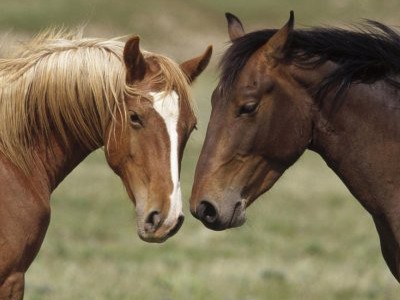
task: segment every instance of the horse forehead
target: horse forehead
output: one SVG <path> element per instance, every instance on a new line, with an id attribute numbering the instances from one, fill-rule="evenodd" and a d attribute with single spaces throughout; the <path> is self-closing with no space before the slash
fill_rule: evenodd
<path id="1" fill-rule="evenodd" d="M 250 57 L 249 59 L 243 67 L 241 71 L 239 72 L 238 81 L 247 81 L 252 80 L 250 81 L 256 80 L 261 78 L 259 77 L 264 77 L 270 75 L 270 71 L 268 67 L 268 62 L 265 58 L 264 56 L 258 55 L 257 56 L 257 53 Z"/>
<path id="2" fill-rule="evenodd" d="M 178 121 L 180 112 L 179 98 L 178 94 L 174 91 L 168 93 L 164 92 L 151 92 L 150 94 L 153 98 L 153 107 L 160 115 L 165 121 Z"/>

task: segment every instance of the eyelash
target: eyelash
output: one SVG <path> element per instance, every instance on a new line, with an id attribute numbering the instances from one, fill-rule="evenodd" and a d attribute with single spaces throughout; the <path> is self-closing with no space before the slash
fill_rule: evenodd
<path id="1" fill-rule="evenodd" d="M 244 115 L 250 115 L 256 111 L 258 107 L 258 103 L 254 102 L 248 102 L 240 107 L 238 114 L 239 116 Z"/>
<path id="2" fill-rule="evenodd" d="M 133 112 L 130 115 L 130 120 L 131 124 L 135 127 L 142 127 L 143 125 L 142 121 L 140 117 L 137 113 Z"/>

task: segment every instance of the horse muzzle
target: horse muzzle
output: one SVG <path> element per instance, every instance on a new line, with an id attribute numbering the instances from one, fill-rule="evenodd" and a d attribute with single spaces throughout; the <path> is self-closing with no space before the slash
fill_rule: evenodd
<path id="1" fill-rule="evenodd" d="M 138 234 L 140 238 L 144 241 L 152 243 L 161 243 L 165 241 L 177 233 L 181 227 L 184 221 L 184 215 L 180 214 L 177 218 L 175 222 L 171 224 L 170 222 L 166 223 L 163 219 L 160 213 L 153 211 L 148 214 L 144 219 L 144 222 L 138 222 Z"/>
<path id="2" fill-rule="evenodd" d="M 192 211 L 193 216 L 201 221 L 207 228 L 218 231 L 224 230 L 230 228 L 238 227 L 244 224 L 246 219 L 245 214 L 246 205 L 244 200 L 230 201 L 222 205 L 218 205 L 217 202 L 207 199 L 202 199 L 199 203 Z"/>

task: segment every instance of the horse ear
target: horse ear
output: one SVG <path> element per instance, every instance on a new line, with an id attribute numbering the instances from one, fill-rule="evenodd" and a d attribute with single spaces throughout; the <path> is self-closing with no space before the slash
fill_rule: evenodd
<path id="1" fill-rule="evenodd" d="M 133 83 L 134 81 L 138 81 L 143 79 L 145 75 L 147 67 L 147 64 L 141 51 L 139 45 L 140 38 L 137 36 L 132 36 L 126 43 L 124 48 L 123 57 L 125 65 L 127 70 L 126 75 L 126 79 L 128 83 Z"/>
<path id="2" fill-rule="evenodd" d="M 226 18 L 228 23 L 228 31 L 230 38 L 230 39 L 232 42 L 236 39 L 241 37 L 241 36 L 245 35 L 245 32 L 242 24 L 238 17 L 232 14 L 227 12 L 225 15 Z"/>
<path id="3" fill-rule="evenodd" d="M 200 75 L 207 66 L 210 60 L 212 53 L 212 46 L 210 45 L 203 54 L 199 56 L 189 60 L 181 64 L 180 65 L 181 70 L 185 73 L 188 78 L 190 83 L 194 81 L 197 77 L 199 75 Z"/>
<path id="4" fill-rule="evenodd" d="M 291 41 L 292 34 L 294 26 L 294 12 L 290 10 L 290 16 L 288 22 L 272 36 L 269 40 L 264 46 L 266 56 L 276 59 L 281 59 L 285 57 L 288 48 Z"/>

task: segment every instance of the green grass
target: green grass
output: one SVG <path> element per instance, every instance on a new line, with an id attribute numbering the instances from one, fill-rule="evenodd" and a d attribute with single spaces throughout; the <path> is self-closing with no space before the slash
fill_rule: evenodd
<path id="1" fill-rule="evenodd" d="M 370 217 L 317 155 L 308 151 L 282 178 L 273 189 L 255 202 L 248 210 L 248 221 L 243 227 L 222 232 L 212 232 L 189 215 L 188 204 L 194 169 L 202 143 L 210 110 L 210 94 L 216 83 L 215 63 L 227 40 L 226 28 L 223 12 L 230 11 L 241 17 L 245 27 L 250 30 L 267 26 L 279 26 L 287 20 L 289 9 L 294 9 L 298 23 L 306 25 L 338 24 L 367 17 L 398 24 L 399 1 L 380 1 L 376 0 L 360 1 L 337 0 L 333 1 L 250 1 L 223 1 L 199 0 L 187 1 L 69 0 L 3 0 L 0 4 L 0 25 L 3 32 L 13 29 L 9 35 L 14 39 L 51 25 L 73 25 L 87 23 L 90 35 L 113 36 L 137 32 L 142 36 L 144 44 L 149 50 L 166 53 L 180 61 L 200 53 L 208 43 L 213 43 L 216 49 L 211 68 L 194 85 L 194 94 L 199 105 L 199 130 L 194 133 L 187 147 L 183 164 L 182 179 L 186 220 L 180 232 L 162 245 L 144 243 L 137 236 L 133 205 L 128 198 L 120 181 L 107 166 L 102 151 L 97 151 L 86 160 L 59 186 L 52 199 L 52 220 L 42 249 L 26 275 L 26 300 L 103 299 L 148 299 L 161 300 L 174 299 L 213 300 L 316 299 L 332 300 L 399 299 L 400 289 L 385 264 L 380 252 L 378 237 Z"/>

